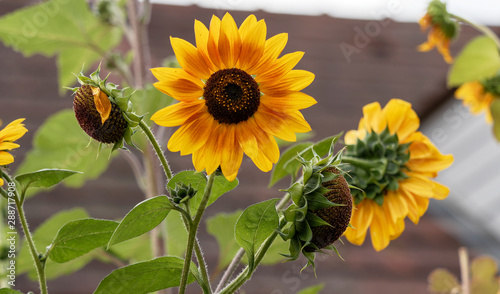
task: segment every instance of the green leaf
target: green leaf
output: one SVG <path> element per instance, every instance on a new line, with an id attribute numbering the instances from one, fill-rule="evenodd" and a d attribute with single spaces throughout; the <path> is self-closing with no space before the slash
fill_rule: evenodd
<path id="1" fill-rule="evenodd" d="M 254 262 L 255 254 L 262 244 L 277 228 L 279 224 L 279 217 L 275 207 L 277 202 L 280 199 L 273 199 L 266 201 L 249 206 L 242 214 L 236 223 L 235 232 L 235 236 L 236 240 L 241 247 L 244 248 L 247 254 L 250 269 L 254 270 Z"/>
<path id="2" fill-rule="evenodd" d="M 141 235 L 153 229 L 163 221 L 173 207 L 167 196 L 158 196 L 143 201 L 136 205 L 122 220 L 109 241 L 108 247 L 110 247 L 121 242 L 128 240 Z"/>
<path id="3" fill-rule="evenodd" d="M 206 178 L 204 174 L 191 170 L 180 172 L 174 175 L 170 181 L 168 182 L 167 187 L 171 189 L 175 189 L 176 183 L 183 183 L 187 185 L 190 184 L 197 192 L 191 200 L 190 198 L 190 207 L 191 211 L 196 211 L 198 208 L 203 196 L 205 190 L 206 182 Z M 212 190 L 209 200 L 207 204 L 207 207 L 217 200 L 221 196 L 227 192 L 237 187 L 238 183 L 238 179 L 233 180 L 235 181 L 230 182 L 223 176 L 216 176 L 213 183 Z"/>
<path id="4" fill-rule="evenodd" d="M 232 213 L 220 213 L 207 219 L 206 224 L 208 233 L 215 237 L 219 246 L 219 254 L 216 271 L 219 271 L 225 268 L 231 261 L 236 254 L 240 247 L 236 241 L 234 237 L 235 236 L 234 232 L 235 224 L 242 213 L 241 209 Z"/>
<path id="5" fill-rule="evenodd" d="M 303 289 L 296 294 L 319 294 L 323 289 L 325 285 L 323 284 L 319 284 L 314 286 L 313 286 Z"/>
<path id="6" fill-rule="evenodd" d="M 57 62 L 59 69 L 59 80 L 60 86 L 69 86 L 77 82 L 72 73 L 79 73 L 83 65 L 89 67 L 100 58 L 101 54 L 105 54 L 120 43 L 122 35 L 120 29 L 102 23 L 90 10 L 86 0 L 63 1 L 57 0 L 52 0 L 20 9 L 1 18 L 0 23 L 0 39 L 8 46 L 23 53 L 26 57 L 36 54 L 41 54 L 48 57 L 58 55 Z"/>
<path id="7" fill-rule="evenodd" d="M 182 220 L 180 213 L 176 211 L 172 211 L 165 220 L 165 224 L 167 232 L 167 239 L 166 243 L 167 251 L 168 255 L 181 257 L 184 256 L 185 251 L 188 237 L 187 231 Z"/>
<path id="8" fill-rule="evenodd" d="M 94 141 L 89 143 L 90 138 L 79 126 L 74 115 L 73 111 L 68 109 L 59 112 L 49 118 L 45 122 L 37 131 L 34 137 L 32 150 L 28 152 L 16 173 L 21 174 L 33 172 L 46 168 L 81 171 L 83 174 L 77 174 L 65 180 L 63 184 L 69 187 L 81 187 L 87 180 L 96 178 L 104 172 L 110 163 L 110 155 L 101 153 L 98 157 L 98 143 Z M 33 194 L 39 189 L 30 189 L 28 196 Z M 111 157 L 115 156 L 118 153 L 112 153 Z"/>
<path id="9" fill-rule="evenodd" d="M 149 235 L 145 234 L 140 236 L 120 243 L 113 246 L 113 248 L 109 250 L 118 257 L 123 260 L 128 260 L 132 263 L 148 260 L 153 258 L 151 251 L 151 244 L 150 240 Z"/>
<path id="10" fill-rule="evenodd" d="M 162 257 L 147 261 L 134 264 L 117 269 L 103 279 L 100 283 L 94 294 L 127 294 L 132 293 L 137 294 L 148 293 L 172 287 L 179 286 L 182 273 L 183 263 L 183 259 L 169 256 L 170 257 Z M 194 281 L 193 274 L 189 274 L 188 284 Z M 191 273 L 194 271 L 191 267 Z"/>
<path id="11" fill-rule="evenodd" d="M 288 148 L 288 149 L 283 152 L 278 161 L 273 168 L 271 175 L 269 186 L 275 185 L 278 181 L 291 174 L 295 175 L 301 163 L 295 159 L 298 153 L 309 147 L 314 144 L 311 142 L 304 142 L 306 143 L 301 143 Z"/>
<path id="12" fill-rule="evenodd" d="M 500 68 L 500 57 L 498 49 L 494 41 L 490 38 L 486 36 L 480 36 L 475 38 L 466 45 L 455 60 L 448 74 L 448 87 L 454 87 L 470 81 L 475 81 L 490 77 L 498 72 Z"/>
<path id="13" fill-rule="evenodd" d="M 46 247 L 50 245 L 55 236 L 62 226 L 68 222 L 89 217 L 86 211 L 80 208 L 75 208 L 75 209 L 59 212 L 48 219 L 33 231 L 33 239 L 37 247 L 37 251 L 40 253 L 45 253 Z M 55 263 L 49 259 L 46 263 L 46 274 L 48 279 L 53 279 L 65 274 L 69 274 L 78 270 L 87 264 L 92 259 L 88 256 L 83 257 L 64 264 L 63 265 Z M 23 242 L 16 262 L 18 274 L 29 273 L 30 278 L 37 279 L 37 274 L 33 265 L 33 261 L 26 242 Z"/>
<path id="14" fill-rule="evenodd" d="M 54 261 L 60 263 L 67 262 L 85 254 L 96 248 L 104 246 L 108 243 L 113 233 L 118 225 L 116 221 L 93 219 L 89 218 L 87 219 L 77 220 L 68 223 L 61 228 L 51 246 L 49 257 Z"/>
<path id="15" fill-rule="evenodd" d="M 20 190 L 25 191 L 28 187 L 37 188 L 48 188 L 55 185 L 59 183 L 69 176 L 79 173 L 74 171 L 57 169 L 43 169 L 38 171 L 30 173 L 21 174 L 16 176 L 15 179 L 20 185 Z"/>
<path id="16" fill-rule="evenodd" d="M 496 262 L 493 258 L 486 256 L 481 256 L 476 258 L 475 258 L 471 264 L 471 269 L 472 279 L 477 280 L 494 280 L 494 279 L 498 272 L 498 266 Z"/>
<path id="17" fill-rule="evenodd" d="M 499 140 L 500 142 L 500 99 L 495 99 L 492 104 L 491 107 L 491 112 L 494 122 L 493 127 L 493 131 L 494 135 L 498 142 Z"/>
<path id="18" fill-rule="evenodd" d="M 454 290 L 458 289 L 460 285 L 455 275 L 445 269 L 438 268 L 434 270 L 430 273 L 428 278 L 429 284 L 429 291 L 433 293 L 450 293 Z"/>
<path id="19" fill-rule="evenodd" d="M 23 294 L 22 292 L 15 290 L 7 288 L 1 288 L 0 290 L 0 294 Z"/>

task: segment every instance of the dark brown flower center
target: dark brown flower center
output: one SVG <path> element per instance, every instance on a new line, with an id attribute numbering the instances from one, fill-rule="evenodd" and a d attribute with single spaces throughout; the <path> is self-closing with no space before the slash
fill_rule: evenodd
<path id="1" fill-rule="evenodd" d="M 209 112 L 219 123 L 230 124 L 236 124 L 249 119 L 258 109 L 260 102 L 260 91 L 257 83 L 252 76 L 240 69 L 233 68 L 220 70 L 211 75 L 207 81 L 204 88 L 204 99 Z"/>
<path id="2" fill-rule="evenodd" d="M 97 110 L 95 105 L 91 87 L 87 85 L 83 85 L 76 91 L 73 103 L 73 107 L 76 118 L 80 126 L 89 136 L 98 141 L 104 143 L 115 143 L 122 139 L 128 124 L 123 117 L 121 111 L 117 105 L 111 102 L 112 107 L 111 112 L 107 120 L 102 124 L 101 116 Z"/>

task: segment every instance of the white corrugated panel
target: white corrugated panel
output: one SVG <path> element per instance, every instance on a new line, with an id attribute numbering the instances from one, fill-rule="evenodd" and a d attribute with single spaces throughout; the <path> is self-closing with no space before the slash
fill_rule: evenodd
<path id="1" fill-rule="evenodd" d="M 484 115 L 474 116 L 456 99 L 450 99 L 422 122 L 421 130 L 432 140 L 442 153 L 454 155 L 455 161 L 450 168 L 440 173 L 436 180 L 450 188 L 450 194 L 448 198 L 442 201 L 434 201 L 431 205 L 438 205 L 449 218 L 445 222 L 450 229 L 458 234 L 461 239 L 467 245 L 480 247 L 496 255 L 500 254 L 499 246 L 500 242 L 500 145 L 493 136 L 490 125 L 486 123 Z"/>

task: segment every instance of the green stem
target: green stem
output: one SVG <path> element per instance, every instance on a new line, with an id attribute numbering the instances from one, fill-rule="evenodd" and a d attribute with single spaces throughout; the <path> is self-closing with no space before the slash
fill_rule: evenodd
<path id="1" fill-rule="evenodd" d="M 157 155 L 161 163 L 168 181 L 172 178 L 172 173 L 167 160 L 160 146 L 151 130 L 147 124 L 141 120 L 139 124 L 139 125 L 146 135 L 151 144 L 156 152 Z"/>
<path id="2" fill-rule="evenodd" d="M 498 36 L 489 28 L 486 26 L 474 23 L 466 19 L 456 15 L 452 14 L 449 15 L 453 18 L 454 18 L 459 21 L 467 24 L 473 27 L 480 32 L 489 37 L 495 42 L 496 46 L 500 49 L 500 40 Z"/>
<path id="3" fill-rule="evenodd" d="M 40 261 L 39 255 L 35 246 L 31 233 L 30 233 L 23 206 L 16 188 L 14 192 L 14 197 L 9 198 L 14 198 L 19 217 L 24 233 L 26 242 L 27 242 L 30 252 L 35 263 L 36 268 L 39 280 L 39 283 L 41 294 L 48 294 L 45 272 L 45 262 Z M 4 178 L 6 179 L 8 183 L 14 183 L 12 179 L 5 173 L 3 173 Z M 5 191 L 2 189 L 3 193 Z"/>
<path id="4" fill-rule="evenodd" d="M 283 217 L 281 217 L 279 226 L 273 233 L 263 244 L 260 248 L 255 259 L 255 263 L 254 270 L 251 272 L 248 266 L 230 283 L 221 291 L 216 293 L 223 294 L 235 293 L 245 282 L 251 278 L 253 273 L 260 263 L 274 241 L 279 234 L 279 230 L 281 230 L 286 223 L 283 221 Z M 283 209 L 290 200 L 292 196 L 288 193 L 287 192 L 277 205 L 276 208 L 278 211 Z M 235 258 L 241 259 L 243 255 L 239 255 L 237 254 Z M 226 281 L 221 281 L 219 286 L 223 285 Z M 234 263 L 235 259 L 231 262 Z"/>
<path id="5" fill-rule="evenodd" d="M 209 177 L 202 200 L 196 214 L 191 227 L 189 228 L 189 232 L 186 252 L 180 286 L 179 289 L 179 294 L 184 294 L 187 286 L 187 282 L 193 250 L 196 238 L 197 230 L 202 217 L 207 205 L 211 192 L 215 176 L 215 173 L 212 173 Z"/>

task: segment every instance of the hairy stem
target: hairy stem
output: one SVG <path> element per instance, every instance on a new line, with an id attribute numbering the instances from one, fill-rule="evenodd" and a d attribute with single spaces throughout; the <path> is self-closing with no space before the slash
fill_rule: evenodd
<path id="1" fill-rule="evenodd" d="M 467 24 L 471 26 L 480 32 L 489 37 L 494 41 L 499 50 L 500 50 L 500 39 L 491 29 L 486 26 L 474 23 L 466 19 L 456 15 L 452 14 L 450 14 L 451 17 L 456 19 L 456 20 Z"/>
<path id="2" fill-rule="evenodd" d="M 167 181 L 171 179 L 172 177 L 172 173 L 170 167 L 166 158 L 160 146 L 151 130 L 146 124 L 146 123 L 141 120 L 139 124 L 139 125 L 146 135 L 148 139 L 153 147 L 162 165 L 165 174 L 167 178 Z"/>
<path id="3" fill-rule="evenodd" d="M 197 230 L 211 194 L 212 187 L 215 177 L 215 173 L 213 173 L 209 176 L 208 180 L 203 197 L 191 226 L 189 228 L 188 240 L 187 245 L 182 275 L 179 290 L 179 294 L 184 294 L 187 286 L 187 280 L 189 273 L 190 266 L 192 255 L 197 233 Z"/>

